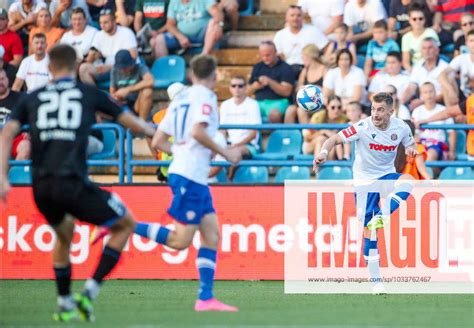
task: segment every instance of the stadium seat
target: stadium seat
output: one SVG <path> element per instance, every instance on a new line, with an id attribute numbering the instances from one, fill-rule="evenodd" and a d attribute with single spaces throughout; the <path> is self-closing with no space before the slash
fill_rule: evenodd
<path id="1" fill-rule="evenodd" d="M 217 182 L 220 183 L 228 183 L 229 181 L 228 177 L 227 176 L 227 172 L 226 168 L 222 168 L 216 176 Z"/>
<path id="2" fill-rule="evenodd" d="M 285 179 L 286 180 L 306 180 L 310 179 L 310 169 L 307 167 L 291 166 L 293 167 L 283 167 L 279 169 L 277 173 L 275 178 L 275 182 L 279 183 L 283 183 Z"/>
<path id="3" fill-rule="evenodd" d="M 10 168 L 8 175 L 9 180 L 11 184 L 31 184 L 32 182 L 30 167 L 31 166 L 14 166 Z"/>
<path id="4" fill-rule="evenodd" d="M 432 177 L 434 177 L 434 173 L 432 168 L 430 167 L 426 167 L 427 171 L 430 175 Z"/>
<path id="5" fill-rule="evenodd" d="M 242 16 L 249 16 L 253 15 L 253 9 L 254 5 L 253 4 L 253 0 L 248 0 L 246 1 L 247 5 L 245 8 L 243 8 L 239 11 L 239 15 Z"/>
<path id="6" fill-rule="evenodd" d="M 182 57 L 175 55 L 171 55 L 156 59 L 152 66 L 151 72 L 155 80 L 154 85 L 155 88 L 166 88 L 173 83 L 178 82 L 184 83 L 186 79 L 186 66 L 185 61 Z"/>
<path id="7" fill-rule="evenodd" d="M 261 167 L 251 166 L 249 167 L 239 167 L 236 172 L 232 182 L 235 183 L 267 183 L 269 175 L 267 167 Z"/>
<path id="8" fill-rule="evenodd" d="M 293 159 L 296 160 L 301 161 L 299 160 L 304 161 L 308 160 L 313 161 L 314 157 L 314 155 L 312 154 L 296 154 L 298 155 L 294 155 Z"/>
<path id="9" fill-rule="evenodd" d="M 347 180 L 352 179 L 352 172 L 350 168 L 346 167 L 332 166 L 334 167 L 324 167 L 319 170 L 319 174 L 317 176 L 318 179 L 323 180 Z"/>
<path id="10" fill-rule="evenodd" d="M 301 153 L 302 141 L 302 136 L 300 130 L 276 130 L 270 134 L 266 151 L 263 153 L 255 155 L 253 158 L 257 160 L 284 160 L 294 156 Z"/>
<path id="11" fill-rule="evenodd" d="M 448 167 L 444 169 L 443 170 L 438 178 L 441 180 L 463 180 L 472 179 L 473 177 L 472 169 L 469 167 Z"/>
<path id="12" fill-rule="evenodd" d="M 116 135 L 116 131 L 111 129 L 102 129 L 103 139 L 103 149 L 101 152 L 93 154 L 89 157 L 89 159 L 93 159 L 95 160 L 112 158 L 117 156 L 116 147 L 117 136 Z"/>

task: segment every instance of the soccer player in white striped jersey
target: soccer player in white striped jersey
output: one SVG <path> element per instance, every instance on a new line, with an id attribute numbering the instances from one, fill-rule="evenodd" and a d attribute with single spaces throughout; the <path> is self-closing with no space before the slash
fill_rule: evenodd
<path id="1" fill-rule="evenodd" d="M 410 180 L 414 180 L 411 175 L 396 173 L 394 164 L 399 144 L 405 145 L 405 152 L 408 157 L 415 157 L 418 153 L 410 129 L 406 123 L 399 119 L 392 117 L 394 111 L 393 104 L 393 98 L 388 93 L 380 92 L 373 97 L 370 117 L 361 120 L 348 128 L 341 131 L 327 140 L 323 145 L 321 152 L 314 158 L 314 170 L 318 171 L 318 166 L 326 161 L 329 153 L 335 145 L 346 143 L 355 142 L 355 158 L 353 166 L 353 177 L 355 181 L 357 211 L 360 218 L 364 220 L 364 254 L 371 277 L 375 283 L 373 290 L 375 294 L 384 293 L 379 271 L 379 265 L 380 257 L 377 245 L 376 229 L 382 228 L 386 219 L 400 206 L 400 202 L 406 200 L 409 196 L 413 186 Z M 379 208 L 380 195 L 388 194 L 383 207 Z M 369 185 L 361 185 L 361 180 L 377 180 Z M 370 188 L 381 192 L 380 193 L 368 192 Z M 383 183 L 379 180 L 392 180 Z"/>

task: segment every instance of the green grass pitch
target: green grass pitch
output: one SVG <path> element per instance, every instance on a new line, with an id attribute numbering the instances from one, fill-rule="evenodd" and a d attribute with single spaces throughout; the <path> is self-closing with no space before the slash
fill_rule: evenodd
<path id="1" fill-rule="evenodd" d="M 84 323 L 54 323 L 50 317 L 55 309 L 55 286 L 53 281 L 0 281 L 0 327 L 52 326 L 97 327 L 127 327 L 138 328 L 173 327 L 339 327 L 474 327 L 474 295 L 389 295 L 383 296 L 359 295 L 285 295 L 283 291 L 283 282 L 269 281 L 216 281 L 215 295 L 228 303 L 240 306 L 240 313 L 194 313 L 193 308 L 198 283 L 194 281 L 115 280 L 105 283 L 95 307 L 97 319 L 94 324 Z M 74 290 L 78 292 L 84 283 L 74 282 Z"/>

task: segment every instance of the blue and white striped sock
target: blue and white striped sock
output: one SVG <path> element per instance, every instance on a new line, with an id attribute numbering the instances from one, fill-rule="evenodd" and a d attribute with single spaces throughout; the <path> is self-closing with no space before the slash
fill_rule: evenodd
<path id="1" fill-rule="evenodd" d="M 158 243 L 166 245 L 166 244 L 170 230 L 160 224 L 156 223 L 148 223 L 138 222 L 134 232 L 139 235 L 155 241 Z"/>

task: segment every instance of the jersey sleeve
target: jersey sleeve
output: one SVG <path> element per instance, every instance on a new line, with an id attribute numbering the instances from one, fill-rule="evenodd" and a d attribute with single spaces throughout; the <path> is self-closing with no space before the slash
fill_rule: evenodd
<path id="1" fill-rule="evenodd" d="M 344 143 L 348 143 L 359 140 L 360 138 L 360 132 L 362 128 L 365 124 L 363 121 L 359 121 L 359 122 L 353 125 L 349 126 L 349 127 L 338 132 L 338 134 Z"/>
<path id="2" fill-rule="evenodd" d="M 104 93 L 98 90 L 96 90 L 96 96 L 95 98 L 97 102 L 96 111 L 99 111 L 111 116 L 112 116 L 113 120 L 117 120 L 118 116 L 124 112 L 124 110 L 116 103 L 109 97 Z"/>
<path id="3" fill-rule="evenodd" d="M 404 125 L 403 123 L 404 136 L 401 142 L 406 147 L 410 146 L 415 144 L 414 138 L 412 134 L 409 126 L 405 123 Z"/>
<path id="4" fill-rule="evenodd" d="M 190 110 L 192 114 L 192 125 L 194 125 L 200 123 L 210 123 L 211 121 L 211 116 L 213 109 L 213 105 L 211 99 L 203 99 L 205 100 L 190 105 Z"/>

